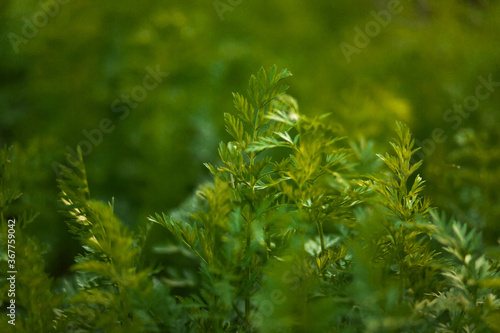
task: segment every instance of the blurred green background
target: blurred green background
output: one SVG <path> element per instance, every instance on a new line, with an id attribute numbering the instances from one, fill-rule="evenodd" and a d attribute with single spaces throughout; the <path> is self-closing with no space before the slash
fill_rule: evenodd
<path id="1" fill-rule="evenodd" d="M 91 132 L 96 143 L 88 146 L 85 159 L 92 196 L 106 202 L 114 197 L 118 216 L 133 229 L 145 224 L 147 215 L 177 208 L 209 175 L 202 162 L 217 162 L 217 144 L 224 139 L 223 112 L 233 112 L 231 91 L 245 92 L 249 76 L 261 67 L 288 68 L 295 76 L 287 82 L 291 86 L 289 93 L 297 99 L 302 113 L 309 115 L 331 113 L 330 121 L 339 122 L 351 140 L 374 140 L 379 153 L 389 150 L 388 140 L 393 137 L 396 120 L 406 122 L 425 150 L 423 175 L 427 182 L 426 192 L 433 200 L 433 205 L 455 215 L 460 219 L 486 231 L 485 241 L 493 245 L 499 239 L 500 202 L 499 198 L 500 178 L 499 120 L 500 84 L 492 84 L 489 97 L 481 99 L 471 114 L 453 107 L 474 100 L 479 76 L 500 83 L 500 3 L 492 0 L 407 0 L 399 2 L 381 0 L 255 1 L 247 0 L 191 1 L 1 0 L 0 8 L 0 144 L 14 144 L 17 186 L 24 194 L 21 209 L 41 213 L 29 230 L 49 245 L 48 261 L 50 273 L 55 276 L 65 275 L 80 247 L 67 232 L 63 217 L 58 214 L 55 162 L 65 163 L 65 151 L 72 150 Z M 151 244 L 164 242 L 168 235 L 155 225 Z M 152 69 L 163 73 L 157 85 L 147 76 Z M 104 118 L 108 120 L 109 133 L 96 134 Z M 347 57 L 341 48 L 342 42 L 357 50 Z M 432 137 L 436 129 L 442 134 L 438 142 Z M 383 26 L 375 20 L 375 15 L 386 19 Z M 399 12 L 390 13 L 391 5 Z"/>

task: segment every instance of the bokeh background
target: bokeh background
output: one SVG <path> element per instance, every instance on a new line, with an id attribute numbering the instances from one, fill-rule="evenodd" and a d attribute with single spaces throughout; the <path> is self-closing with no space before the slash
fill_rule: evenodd
<path id="1" fill-rule="evenodd" d="M 302 1 L 292 0 L 149 1 L 113 0 L 1 0 L 0 8 L 0 145 L 14 145 L 16 185 L 23 193 L 20 210 L 38 212 L 39 216 L 28 230 L 48 245 L 47 260 L 49 273 L 56 277 L 65 275 L 80 247 L 67 232 L 63 217 L 58 212 L 56 174 L 53 163 L 65 163 L 65 151 L 74 149 L 86 137 L 84 131 L 95 133 L 103 119 L 109 119 L 114 129 L 93 144 L 85 159 L 92 196 L 103 201 L 114 199 L 118 216 L 133 230 L 148 223 L 147 216 L 157 212 L 167 212 L 182 204 L 209 175 L 202 162 L 217 162 L 217 143 L 225 138 L 223 112 L 233 112 L 231 91 L 245 92 L 249 76 L 261 67 L 287 68 L 295 75 L 287 83 L 291 86 L 289 93 L 297 99 L 301 112 L 307 115 L 330 113 L 329 121 L 339 123 L 351 140 L 372 140 L 380 154 L 390 149 L 388 142 L 394 135 L 395 120 L 406 122 L 427 153 L 419 155 L 424 159 L 423 176 L 427 181 L 426 194 L 432 198 L 433 205 L 486 232 L 484 241 L 494 245 L 499 237 L 500 205 L 499 195 L 500 181 L 500 84 L 493 86 L 488 97 L 481 100 L 475 112 L 460 113 L 456 107 L 475 94 L 479 76 L 500 83 L 500 3 L 492 0 L 401 0 L 386 26 L 370 32 L 369 41 L 358 36 L 374 18 L 372 12 L 388 11 L 391 1 L 373 0 Z M 168 73 L 144 98 L 140 93 L 148 69 Z M 149 246 L 168 243 L 169 235 L 154 226 Z M 347 58 L 341 46 L 362 46 Z M 436 142 L 432 135 L 437 128 L 447 138 Z M 448 116 L 456 120 L 450 121 L 443 118 L 449 108 Z"/>

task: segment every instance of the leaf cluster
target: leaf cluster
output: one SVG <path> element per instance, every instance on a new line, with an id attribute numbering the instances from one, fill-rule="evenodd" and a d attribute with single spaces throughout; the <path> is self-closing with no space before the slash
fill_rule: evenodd
<path id="1" fill-rule="evenodd" d="M 311 118 L 301 114 L 297 103 L 280 82 L 291 74 L 285 70 L 278 73 L 274 67 L 267 71 L 262 69 L 249 80 L 248 98 L 237 93 L 233 94 L 237 114 L 225 114 L 226 129 L 233 141 L 220 143 L 218 150 L 222 165 L 205 164 L 214 176 L 214 183 L 199 190 L 207 205 L 191 212 L 193 220 L 177 220 L 159 213 L 149 219 L 166 228 L 200 258 L 201 287 L 191 298 L 182 298 L 182 304 L 189 310 L 193 326 L 199 332 L 226 331 L 374 331 L 428 331 L 456 329 L 493 331 L 498 307 L 495 294 L 497 260 L 483 256 L 474 259 L 466 254 L 480 244 L 480 235 L 465 232 L 465 227 L 451 227 L 439 223 L 430 207 L 430 199 L 422 195 L 425 182 L 417 172 L 423 161 L 413 162 L 417 149 L 408 126 L 396 123 L 397 138 L 392 141 L 393 154 L 372 154 L 373 143 L 346 143 L 338 128 L 326 121 L 327 115 Z M 470 300 L 454 310 L 439 299 L 459 292 L 466 293 Z M 446 257 L 447 252 L 460 256 L 458 262 Z M 471 289 L 469 276 L 473 276 L 476 289 Z M 386 168 L 378 172 L 381 163 Z M 479 292 L 480 286 L 489 290 Z"/>
<path id="2" fill-rule="evenodd" d="M 340 128 L 327 120 L 327 115 L 311 118 L 301 113 L 297 101 L 289 95 L 283 81 L 292 75 L 288 70 L 267 69 L 262 69 L 250 79 L 246 96 L 233 93 L 236 114 L 225 114 L 224 119 L 231 141 L 219 143 L 220 165 L 205 164 L 214 180 L 199 187 L 194 202 L 171 214 L 153 214 L 149 220 L 165 228 L 174 236 L 176 244 L 165 244 L 190 254 L 196 260 L 199 282 L 189 295 L 168 287 L 177 283 L 168 270 L 154 269 L 144 264 L 144 248 L 150 224 L 136 236 L 114 214 L 114 203 L 102 203 L 91 198 L 81 150 L 68 158 L 72 165 L 58 167 L 63 178 L 58 179 L 61 207 L 68 229 L 82 246 L 71 275 L 55 284 L 44 272 L 42 246 L 24 230 L 34 220 L 35 214 L 17 215 L 19 226 L 16 248 L 19 268 L 19 331 L 92 332 L 457 332 L 498 332 L 500 317 L 500 268 L 498 252 L 484 246 L 482 231 L 439 214 L 423 194 L 425 182 L 417 172 L 423 163 L 413 161 L 418 149 L 408 126 L 397 122 L 391 153 L 374 154 L 372 142 L 347 141 Z M 12 214 L 12 206 L 22 199 L 8 175 L 13 152 L 5 148 L 0 155 L 0 202 L 2 265 L 7 264 L 7 220 Z M 7 282 L 0 282 L 2 306 L 6 304 Z M 13 331 L 3 321 L 2 331 Z"/>

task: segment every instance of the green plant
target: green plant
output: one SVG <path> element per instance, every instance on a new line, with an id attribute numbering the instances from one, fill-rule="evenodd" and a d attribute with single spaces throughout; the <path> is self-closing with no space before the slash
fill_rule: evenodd
<path id="1" fill-rule="evenodd" d="M 3 310 L 9 306 L 14 305 L 17 317 L 8 317 L 3 313 L 0 327 L 1 332 L 18 332 L 51 331 L 53 324 L 53 309 L 61 305 L 62 297 L 53 293 L 53 280 L 45 273 L 44 258 L 45 247 L 32 237 L 28 236 L 26 232 L 28 225 L 34 221 L 36 217 L 35 213 L 23 211 L 19 214 L 19 205 L 22 200 L 22 194 L 17 188 L 16 180 L 12 177 L 10 172 L 13 156 L 13 148 L 3 147 L 0 153 L 0 221 L 1 225 L 0 240 L 0 258 L 2 273 L 7 275 L 1 279 L 0 286 L 1 294 L 0 299 Z M 7 314 L 11 314 L 11 310 L 7 308 Z M 14 280 L 8 280 L 12 276 Z"/>
<path id="2" fill-rule="evenodd" d="M 248 99 L 237 93 L 233 95 L 237 114 L 225 114 L 226 129 L 233 141 L 218 145 L 222 166 L 206 165 L 214 176 L 214 182 L 201 188 L 199 193 L 206 203 L 194 210 L 190 219 L 180 220 L 157 214 L 149 219 L 164 226 L 200 258 L 201 290 L 188 299 L 182 298 L 182 304 L 190 311 L 193 324 L 198 332 L 255 330 L 272 332 L 278 329 L 289 331 L 405 331 L 442 329 L 447 326 L 493 330 L 491 314 L 499 310 L 494 295 L 489 293 L 488 309 L 468 318 L 473 322 L 454 325 L 455 317 L 449 322 L 426 322 L 421 318 L 437 317 L 440 292 L 446 289 L 456 266 L 445 256 L 436 241 L 445 244 L 437 229 L 447 235 L 450 242 L 462 236 L 445 233 L 429 214 L 430 200 L 422 195 L 424 181 L 416 173 L 422 162 L 411 164 L 412 156 L 418 150 L 407 126 L 397 123 L 397 137 L 391 144 L 395 153 L 378 157 L 388 168 L 383 172 L 374 172 L 380 165 L 372 157 L 371 144 L 347 144 L 337 128 L 329 125 L 324 116 L 311 119 L 300 113 L 296 101 L 285 93 L 286 88 L 280 82 L 291 74 L 287 71 L 277 72 L 274 67 L 267 71 L 261 69 L 249 82 Z M 472 301 L 467 305 L 477 312 L 480 305 Z M 483 272 L 486 268 L 478 266 L 464 266 Z M 488 267 L 491 276 L 496 274 Z"/>
<path id="3" fill-rule="evenodd" d="M 70 230 L 82 244 L 85 252 L 76 258 L 76 263 L 72 268 L 77 274 L 75 281 L 79 288 L 75 294 L 68 301 L 70 306 L 62 309 L 61 313 L 57 320 L 58 329 L 73 330 L 85 329 L 91 331 L 99 329 L 107 332 L 154 331 L 162 331 L 170 327 L 175 320 L 175 312 L 167 287 L 152 277 L 153 270 L 141 264 L 141 251 L 145 235 L 134 238 L 113 213 L 113 205 L 91 200 L 81 151 L 80 148 L 72 169 L 61 165 L 63 179 L 59 179 L 59 187 L 61 191 L 61 200 L 64 205 L 63 213 L 68 219 L 67 223 Z"/>
<path id="4" fill-rule="evenodd" d="M 15 320 L 10 323 L 4 320 L 0 324 L 3 332 L 131 332 L 154 332 L 172 330 L 180 317 L 167 287 L 153 276 L 154 270 L 141 264 L 141 251 L 147 229 L 138 237 L 133 237 L 113 213 L 113 206 L 90 199 L 85 170 L 80 149 L 73 169 L 60 165 L 63 178 L 58 180 L 63 208 L 62 213 L 67 216 L 69 229 L 82 244 L 84 252 L 76 257 L 76 263 L 72 268 L 74 275 L 55 283 L 44 271 L 44 247 L 28 235 L 26 226 L 34 221 L 36 216 L 11 207 L 21 198 L 21 194 L 14 190 L 16 180 L 11 178 L 8 172 L 12 158 L 12 149 L 3 148 L 0 158 L 0 214 L 2 231 L 0 240 L 2 269 L 12 271 L 10 259 L 15 259 L 15 294 L 10 292 L 10 282 L 3 278 L 1 283 L 2 303 L 6 308 L 14 299 L 16 307 Z M 15 244 L 8 230 L 11 220 L 15 220 Z M 11 244 L 15 245 L 15 257 L 6 247 Z"/>
<path id="5" fill-rule="evenodd" d="M 74 156 L 68 156 L 74 167 L 59 166 L 62 178 L 58 180 L 63 215 L 67 216 L 67 227 L 84 249 L 77 257 L 70 276 L 54 281 L 44 272 L 42 247 L 25 227 L 35 219 L 35 214 L 21 213 L 15 179 L 8 171 L 15 159 L 11 150 L 5 148 L 0 155 L 0 204 L 2 265 L 8 266 L 9 221 L 15 215 L 19 228 L 16 232 L 16 257 L 19 274 L 16 301 L 18 308 L 16 327 L 17 331 L 92 332 L 462 332 L 500 332 L 500 268 L 498 250 L 485 245 L 481 231 L 439 214 L 424 195 L 424 181 L 417 172 L 423 162 L 412 163 L 412 157 L 417 149 L 408 126 L 396 123 L 396 138 L 391 141 L 393 152 L 380 156 L 373 152 L 374 143 L 348 141 L 341 128 L 327 121 L 327 116 L 310 118 L 300 112 L 297 102 L 287 93 L 282 81 L 291 75 L 287 70 L 279 72 L 273 67 L 267 71 L 262 69 L 250 79 L 246 98 L 237 93 L 233 94 L 237 115 L 224 114 L 226 128 L 233 141 L 219 144 L 220 165 L 205 164 L 214 180 L 201 186 L 193 197 L 175 213 L 150 216 L 149 220 L 166 228 L 178 240 L 176 245 L 187 248 L 198 265 L 199 280 L 189 297 L 167 286 L 174 278 L 169 271 L 145 265 L 144 250 L 151 224 L 134 236 L 115 214 L 113 201 L 107 204 L 91 199 L 81 150 Z M 7 296 L 8 284 L 5 280 L 0 283 L 2 308 L 11 301 Z M 14 327 L 3 320 L 2 331 L 14 331 Z"/>

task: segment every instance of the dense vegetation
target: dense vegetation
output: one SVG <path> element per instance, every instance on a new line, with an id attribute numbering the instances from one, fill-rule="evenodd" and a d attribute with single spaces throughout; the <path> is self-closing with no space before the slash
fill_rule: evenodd
<path id="1" fill-rule="evenodd" d="M 305 325 L 350 331 L 430 330 L 441 324 L 454 326 L 449 331 L 495 330 L 496 302 L 484 296 L 498 294 L 495 265 L 499 258 L 500 221 L 500 121 L 500 45 L 498 41 L 500 2 L 492 0 L 376 0 L 298 1 L 292 0 L 138 1 L 2 0 L 0 4 L 0 116 L 2 247 L 0 255 L 2 284 L 10 261 L 8 247 L 14 230 L 18 249 L 18 331 L 71 330 L 131 326 L 135 329 L 170 331 L 214 325 L 273 331 L 272 324 L 298 331 Z M 275 64 L 294 73 L 289 91 L 269 91 L 270 102 L 256 93 L 271 83 L 256 73 L 258 87 L 245 94 L 247 78 L 262 66 L 267 69 Z M 407 244 L 415 244 L 422 261 L 407 257 Z M 2 292 L 1 316 L 8 312 L 9 293 Z M 266 72 L 268 80 L 287 76 L 288 72 Z M 108 309 L 123 309 L 123 313 L 100 317 Z M 240 91 L 233 110 L 231 92 Z M 103 225 L 94 231 L 84 220 Z M 237 248 L 212 249 L 228 242 Z M 452 285 L 454 273 L 465 286 Z M 400 157 L 390 143 L 409 154 Z M 323 204 L 322 200 L 335 202 L 335 208 Z"/>
<path id="2" fill-rule="evenodd" d="M 44 271 L 42 247 L 37 239 L 26 236 L 23 229 L 37 217 L 29 214 L 16 215 L 16 203 L 22 194 L 15 192 L 15 169 L 12 149 L 3 148 L 0 165 L 2 237 L 2 254 L 6 254 L 9 236 L 7 220 L 16 219 L 16 259 L 19 278 L 16 282 L 16 331 L 105 332 L 191 332 L 278 332 L 438 332 L 492 332 L 500 330 L 500 269 L 498 252 L 484 246 L 482 233 L 430 208 L 431 201 L 422 195 L 424 180 L 417 172 L 423 161 L 411 162 L 418 149 L 408 127 L 398 121 L 391 154 L 375 155 L 372 142 L 357 142 L 340 135 L 341 129 L 325 121 L 327 115 L 309 117 L 300 112 L 297 101 L 287 93 L 281 81 L 292 74 L 286 70 L 279 72 L 273 67 L 268 71 L 262 69 L 250 79 L 246 98 L 238 93 L 233 94 L 237 114 L 225 113 L 224 119 L 231 141 L 219 145 L 220 166 L 206 164 L 214 180 L 201 186 L 196 195 L 171 215 L 156 214 L 148 219 L 163 226 L 173 234 L 181 247 L 169 248 L 195 261 L 199 277 L 193 291 L 187 298 L 175 292 L 159 268 L 149 267 L 142 251 L 151 225 L 145 225 L 136 236 L 114 214 L 114 201 L 106 204 L 91 198 L 81 148 L 67 156 L 67 165 L 58 164 L 60 200 L 69 230 L 83 247 L 71 269 L 75 273 L 55 283 Z M 2 280 L 2 304 L 9 304 L 9 280 Z M 2 331 L 13 331 L 14 326 L 3 320 Z M 2 255 L 5 268 L 10 258 Z"/>

